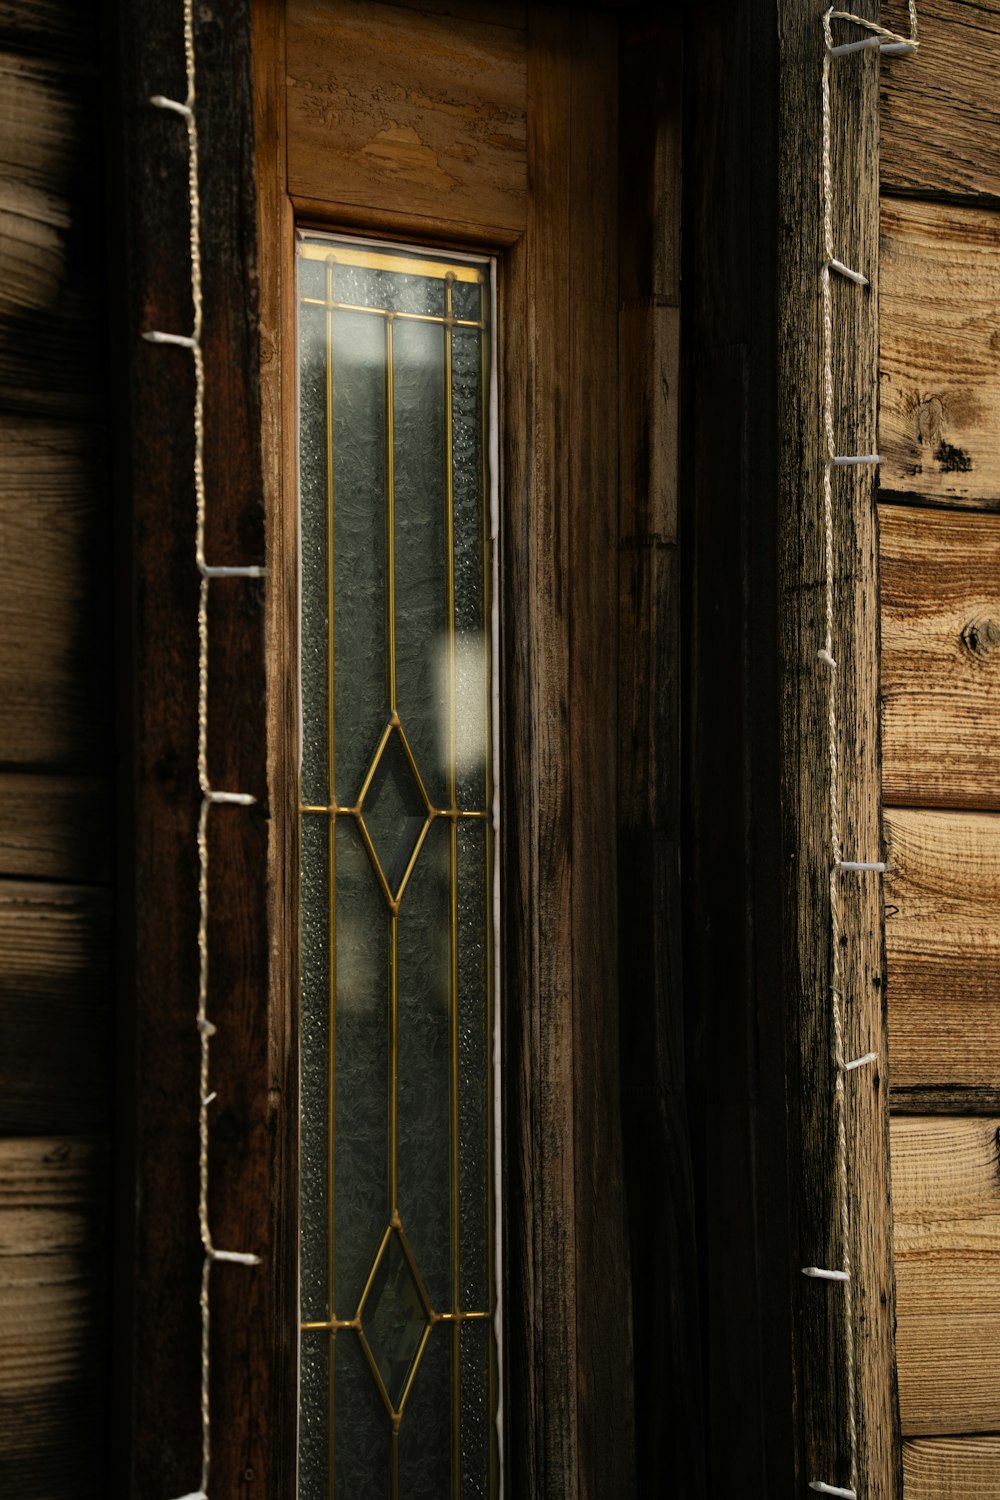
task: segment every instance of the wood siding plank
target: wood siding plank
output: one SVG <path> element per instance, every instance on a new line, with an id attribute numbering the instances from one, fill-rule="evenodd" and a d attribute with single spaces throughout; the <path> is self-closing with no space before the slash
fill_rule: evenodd
<path id="1" fill-rule="evenodd" d="M 781 48 L 781 255 L 778 272 L 780 526 L 778 559 L 781 613 L 781 758 L 784 870 L 784 981 L 788 995 L 788 1093 L 791 1175 L 798 1185 L 791 1239 L 791 1266 L 840 1266 L 844 1253 L 839 1226 L 831 1024 L 830 825 L 828 743 L 829 672 L 817 661 L 824 625 L 823 381 L 819 319 L 820 196 L 815 189 L 821 130 L 819 5 L 787 0 L 778 7 Z M 876 1069 L 860 1069 L 846 1083 L 850 1240 L 858 1463 L 866 1497 L 896 1498 L 901 1490 L 894 1381 L 894 1304 L 887 1098 Z M 856 465 L 833 474 L 835 695 L 842 848 L 846 859 L 877 860 L 881 857 L 877 542 L 873 468 Z M 844 1486 L 850 1472 L 844 1363 L 845 1301 L 834 1284 L 797 1275 L 793 1294 L 798 1417 L 807 1436 L 799 1487 L 814 1479 Z M 856 53 L 831 70 L 832 228 L 837 253 L 878 282 L 877 58 Z M 865 454 L 874 451 L 879 327 L 879 299 L 836 277 L 831 288 L 834 428 L 841 453 Z M 840 887 L 845 1054 L 885 1050 L 883 915 L 881 881 L 851 876 Z"/>
<path id="2" fill-rule="evenodd" d="M 107 1492 L 104 1417 L 107 1380 L 105 1327 L 108 1274 L 106 1242 L 108 1143 L 103 1139 L 36 1138 L 0 1140 L 0 1493 L 22 1500 L 101 1500 Z"/>
<path id="3" fill-rule="evenodd" d="M 103 432 L 92 433 L 80 428 L 11 418 L 0 422 L 0 702 L 0 761 L 9 765 L 49 765 L 92 769 L 106 764 L 111 731 L 109 600 L 110 540 L 103 485 Z"/>
<path id="4" fill-rule="evenodd" d="M 105 414 L 106 398 L 103 195 L 94 191 L 94 163 L 103 157 L 98 111 L 99 84 L 95 75 L 75 65 L 0 51 L 0 408 L 92 418 Z"/>
<path id="5" fill-rule="evenodd" d="M 1000 1435 L 976 1435 L 952 1437 L 911 1439 L 903 1443 L 904 1500 L 1000 1500 Z"/>
<path id="6" fill-rule="evenodd" d="M 1000 808 L 1000 763 L 996 751 L 1000 734 L 1000 516 L 882 504 L 880 512 L 882 590 L 883 792 L 888 805 L 987 809 Z"/>
<path id="7" fill-rule="evenodd" d="M 904 809 L 889 809 L 885 818 L 890 871 L 886 878 L 888 993 L 892 1101 L 895 1106 L 977 1112 L 985 1106 L 1000 1109 L 1000 815 Z"/>
<path id="8" fill-rule="evenodd" d="M 111 785 L 106 778 L 6 773 L 0 776 L 0 878 L 23 877 L 89 884 L 106 884 L 111 876 L 113 833 Z"/>
<path id="9" fill-rule="evenodd" d="M 930 197 L 941 195 L 1000 196 L 1000 135 L 996 128 L 996 82 L 1000 67 L 1000 4 L 995 0 L 919 0 L 919 51 L 902 66 L 883 66 L 881 74 L 881 191 L 901 192 Z M 908 33 L 906 6 L 895 0 L 882 10 L 885 23 Z"/>
<path id="10" fill-rule="evenodd" d="M 891 1125 L 898 1321 L 896 1346 L 903 1435 L 982 1433 L 1000 1428 L 1000 1387 L 996 1379 L 997 1350 L 1000 1346 L 1000 1185 L 997 1120 L 896 1118 Z"/>
<path id="11" fill-rule="evenodd" d="M 388 216 L 419 217 L 470 227 L 485 237 L 512 240 L 526 224 L 526 73 L 523 34 L 511 28 L 382 4 L 354 3 L 332 7 L 309 0 L 289 0 L 287 22 L 288 122 L 288 186 L 295 198 L 321 201 L 358 214 L 368 229 Z"/>
<path id="12" fill-rule="evenodd" d="M 111 1000 L 113 961 L 110 893 L 97 889 L 51 885 L 41 882 L 1 881 L 0 886 L 0 1132 L 36 1133 L 83 1132 L 106 1128 L 111 1117 Z"/>
<path id="13" fill-rule="evenodd" d="M 1000 425 L 1000 335 L 996 330 L 996 309 L 1000 299 L 1000 215 L 979 209 L 884 199 L 881 206 L 881 343 L 880 482 L 883 488 L 928 500 L 996 509 L 1000 503 L 1000 448 L 995 437 Z M 953 70 L 961 88 L 963 72 Z"/>

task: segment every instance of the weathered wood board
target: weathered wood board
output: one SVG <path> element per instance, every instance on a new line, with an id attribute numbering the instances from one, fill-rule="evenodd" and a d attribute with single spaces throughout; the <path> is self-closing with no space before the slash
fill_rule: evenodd
<path id="1" fill-rule="evenodd" d="M 1000 1429 L 1000 1385 L 996 1378 L 997 1351 L 1000 1347 L 1000 1199 L 997 1119 L 935 1119 L 898 1117 L 892 1120 L 891 1133 L 898 1324 L 896 1342 L 903 1435 L 982 1433 Z"/>
<path id="2" fill-rule="evenodd" d="M 896 1106 L 971 1112 L 984 1106 L 1000 1109 L 1000 815 L 969 812 L 949 812 L 899 808 L 886 810 L 885 823 L 890 871 L 886 878 L 886 936 L 892 1102 Z"/>
<path id="3" fill-rule="evenodd" d="M 108 1144 L 104 1139 L 47 1138 L 0 1140 L 0 1493 L 22 1500 L 102 1500 L 107 1493 L 104 1425 L 96 1419 L 105 1402 L 108 1373 L 106 1358 Z"/>
<path id="4" fill-rule="evenodd" d="M 932 197 L 945 193 L 982 197 L 1000 195 L 1000 134 L 996 130 L 997 78 L 1000 73 L 1000 4 L 995 0 L 919 0 L 919 51 L 904 62 L 884 60 L 881 72 L 880 161 L 882 190 Z M 882 6 L 883 22 L 906 33 L 910 29 L 905 4 L 898 0 Z"/>
<path id="5" fill-rule="evenodd" d="M 0 776 L 0 879 L 16 876 L 60 881 L 105 884 L 111 877 L 113 841 L 112 790 L 107 778 L 96 776 L 83 777 L 7 772 Z"/>
<path id="6" fill-rule="evenodd" d="M 989 809 L 1000 808 L 1000 536 L 1000 516 L 882 504 L 880 510 L 882 592 L 883 792 L 888 805 Z"/>
<path id="7" fill-rule="evenodd" d="M 994 211 L 884 198 L 881 205 L 881 405 L 879 439 L 881 487 L 929 500 L 998 508 L 1000 501 L 1000 329 L 996 318 L 1000 297 L 1000 217 Z"/>
<path id="8" fill-rule="evenodd" d="M 0 762 L 10 765 L 59 765 L 89 770 L 105 765 L 111 730 L 109 597 L 110 541 L 104 490 L 104 432 L 10 416 L 0 421 L 0 703 Z"/>
<path id="9" fill-rule="evenodd" d="M 483 21 L 421 13 L 392 5 L 360 3 L 324 5 L 312 0 L 290 0 L 287 15 L 288 135 L 288 187 L 294 198 L 336 204 L 341 211 L 360 211 L 370 227 L 390 215 L 468 225 L 471 232 L 510 241 L 523 231 L 526 223 L 526 137 L 527 77 L 522 33 Z"/>
<path id="10" fill-rule="evenodd" d="M 103 195 L 94 191 L 94 169 L 104 156 L 97 115 L 98 81 L 75 65 L 0 51 L 0 397 L 5 408 L 92 418 L 104 413 L 106 383 L 104 267 Z"/>
<path id="11" fill-rule="evenodd" d="M 110 893 L 99 889 L 51 885 L 41 881 L 0 881 L 0 1133 L 82 1132 L 106 1129 L 111 1116 L 111 1030 L 112 958 Z"/>
<path id="12" fill-rule="evenodd" d="M 61 57 L 72 58 L 77 65 L 83 60 L 97 62 L 98 36 L 90 7 L 70 0 L 0 0 L 0 46 L 3 50 L 43 54 L 46 58 Z"/>
<path id="13" fill-rule="evenodd" d="M 904 1500 L 1000 1500 L 1000 1435 L 969 1435 L 953 1437 L 910 1439 L 903 1444 Z"/>

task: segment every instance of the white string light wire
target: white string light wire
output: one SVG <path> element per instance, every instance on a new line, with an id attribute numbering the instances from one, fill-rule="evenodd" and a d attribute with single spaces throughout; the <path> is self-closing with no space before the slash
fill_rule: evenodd
<path id="1" fill-rule="evenodd" d="M 842 873 L 886 872 L 885 862 L 842 858 L 839 801 L 839 730 L 833 645 L 835 602 L 835 563 L 832 473 L 835 467 L 879 464 L 878 454 L 838 455 L 834 433 L 833 346 L 831 272 L 858 286 L 868 286 L 869 279 L 836 256 L 833 235 L 832 145 L 830 87 L 831 59 L 874 48 L 887 55 L 907 55 L 918 48 L 916 0 L 908 0 L 910 31 L 908 38 L 852 13 L 829 8 L 822 17 L 824 44 L 822 72 L 822 213 L 823 256 L 821 264 L 822 337 L 823 511 L 825 542 L 825 640 L 816 657 L 827 667 L 827 707 L 830 836 L 832 859 L 829 880 L 830 907 L 832 1052 L 836 1079 L 834 1101 L 836 1137 L 837 1192 L 842 1264 L 840 1270 L 802 1267 L 806 1277 L 840 1282 L 843 1286 L 846 1393 L 849 1426 L 850 1486 L 836 1487 L 820 1480 L 810 1481 L 809 1488 L 815 1492 L 858 1500 L 858 1442 L 852 1272 L 850 1245 L 848 1164 L 844 1081 L 846 1073 L 878 1059 L 873 1051 L 847 1062 L 843 1042 L 841 922 L 839 880 Z M 842 20 L 867 32 L 863 39 L 835 45 L 832 22 Z"/>
<path id="2" fill-rule="evenodd" d="M 261 1257 L 250 1253 L 217 1249 L 213 1242 L 208 1212 L 209 1178 L 209 1108 L 217 1093 L 210 1091 L 210 1042 L 217 1029 L 208 1017 L 209 975 L 208 935 L 209 889 L 208 812 L 213 805 L 252 806 L 256 799 L 250 794 L 213 789 L 208 770 L 208 611 L 210 579 L 221 577 L 259 578 L 266 575 L 265 567 L 208 566 L 205 559 L 206 498 L 204 468 L 205 377 L 202 344 L 203 309 L 200 205 L 193 0 L 183 0 L 183 26 L 187 97 L 182 103 L 157 94 L 149 102 L 184 119 L 187 129 L 190 226 L 190 264 L 193 322 L 191 335 L 146 331 L 142 337 L 153 344 L 182 346 L 192 351 L 195 376 L 193 424 L 195 441 L 193 474 L 196 503 L 196 536 L 195 561 L 200 577 L 198 615 L 197 771 L 201 800 L 197 831 L 199 920 L 198 927 L 199 974 L 196 1021 L 200 1042 L 198 1089 L 199 1153 L 198 1223 L 203 1254 L 200 1296 L 201 1334 L 200 1360 L 201 1486 L 178 1500 L 208 1500 L 211 1459 L 210 1362 L 210 1286 L 212 1265 L 218 1261 L 256 1267 Z"/>

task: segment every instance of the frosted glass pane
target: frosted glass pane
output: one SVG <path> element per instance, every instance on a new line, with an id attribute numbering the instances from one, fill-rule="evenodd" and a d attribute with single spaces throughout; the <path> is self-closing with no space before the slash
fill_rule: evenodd
<path id="1" fill-rule="evenodd" d="M 336 1057 L 335 1206 L 335 1310 L 340 1318 L 354 1316 L 390 1215 L 388 1174 L 389 1004 L 389 922 L 387 908 L 353 818 L 338 818 L 336 845 L 336 1003 L 335 1036 Z"/>
<path id="2" fill-rule="evenodd" d="M 492 1356 L 492 1331 L 490 1322 L 477 1320 L 463 1324 L 461 1331 L 460 1358 L 461 1392 L 460 1398 L 461 1430 L 460 1448 L 461 1456 L 461 1500 L 486 1500 L 490 1493 L 490 1464 L 492 1441 L 490 1386 L 490 1368 Z"/>
<path id="3" fill-rule="evenodd" d="M 493 1300 L 492 830 L 487 819 L 493 778 L 489 647 L 492 564 L 487 466 L 488 346 L 487 318 L 489 301 L 478 265 L 319 235 L 307 238 L 299 260 L 302 786 L 303 810 L 301 872 L 301 1296 L 303 1320 L 330 1326 L 302 1333 L 301 1500 L 488 1500 L 495 1494 L 496 1341 L 489 1313 Z"/>
<path id="4" fill-rule="evenodd" d="M 303 1318 L 309 1322 L 327 1318 L 329 1311 L 327 1296 L 328 1233 L 328 1114 L 330 1003 L 329 862 L 330 821 L 324 814 L 304 817 L 301 832 L 301 1124 L 300 1149 L 301 1171 L 301 1294 Z"/>
<path id="5" fill-rule="evenodd" d="M 434 1308 L 451 1308 L 450 1235 L 451 1185 L 450 1162 L 450 829 L 442 819 L 433 825 L 419 855 L 401 904 L 398 925 L 398 1192 L 401 1219 Z"/>
<path id="6" fill-rule="evenodd" d="M 395 504 L 397 707 L 419 771 L 434 805 L 449 806 L 446 766 L 448 754 L 446 676 L 442 670 L 448 628 L 444 374 L 444 327 L 411 321 L 394 324 Z"/>
<path id="7" fill-rule="evenodd" d="M 451 1331 L 444 1325 L 438 1325 L 431 1334 L 416 1375 L 402 1420 L 399 1437 L 400 1496 L 409 1496 L 413 1500 L 446 1500 L 450 1495 L 451 1456 L 450 1451 L 451 1425 Z"/>
<path id="8" fill-rule="evenodd" d="M 335 790 L 339 804 L 354 805 L 388 714 L 386 619 L 386 476 L 387 454 L 385 328 L 382 319 L 337 311 L 332 317 L 333 405 L 335 733 Z"/>
<path id="9" fill-rule="evenodd" d="M 335 1500 L 390 1500 L 391 1464 L 391 1428 L 386 1408 L 355 1332 L 345 1331 L 337 1335 L 335 1399 Z M 440 1500 L 447 1500 L 445 1490 Z M 410 1500 L 418 1500 L 411 1493 Z M 400 1491 L 400 1500 L 406 1492 Z"/>
<path id="10" fill-rule="evenodd" d="M 315 1332 L 302 1335 L 300 1405 L 300 1494 L 303 1500 L 327 1500 L 329 1493 L 329 1423 L 330 1389 L 329 1367 L 331 1340 L 327 1332 Z"/>
<path id="11" fill-rule="evenodd" d="M 487 827 L 485 822 L 460 822 L 457 827 L 458 855 L 458 963 L 459 997 L 458 1022 L 460 1242 L 460 1300 L 464 1310 L 485 1311 L 490 1307 L 488 1202 L 490 1189 L 489 1152 L 491 1061 L 492 1040 L 489 1013 L 489 977 L 490 949 L 487 938 L 490 922 L 487 907 Z"/>
<path id="12" fill-rule="evenodd" d="M 328 573 L 327 528 L 326 315 L 322 309 L 302 307 L 300 326 L 299 486 L 301 518 L 302 628 L 301 661 L 302 683 L 302 791 L 305 802 L 325 806 L 328 799 Z"/>

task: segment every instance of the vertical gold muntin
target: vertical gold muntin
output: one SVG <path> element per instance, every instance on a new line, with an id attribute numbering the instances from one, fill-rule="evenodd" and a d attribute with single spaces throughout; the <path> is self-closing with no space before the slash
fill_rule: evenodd
<path id="1" fill-rule="evenodd" d="M 457 725 L 455 563 L 453 429 L 453 274 L 445 277 L 445 317 L 444 340 L 445 376 L 445 516 L 447 583 L 448 658 L 448 794 L 450 809 L 457 808 L 456 740 Z M 457 818 L 449 822 L 450 1022 L 450 1135 L 452 1310 L 457 1315 L 460 1310 L 460 1233 L 458 1147 L 459 1125 L 458 1073 L 458 963 Z M 452 1365 L 451 1395 L 452 1403 L 452 1492 L 456 1500 L 460 1489 L 460 1322 L 457 1318 L 452 1327 L 451 1347 Z"/>

